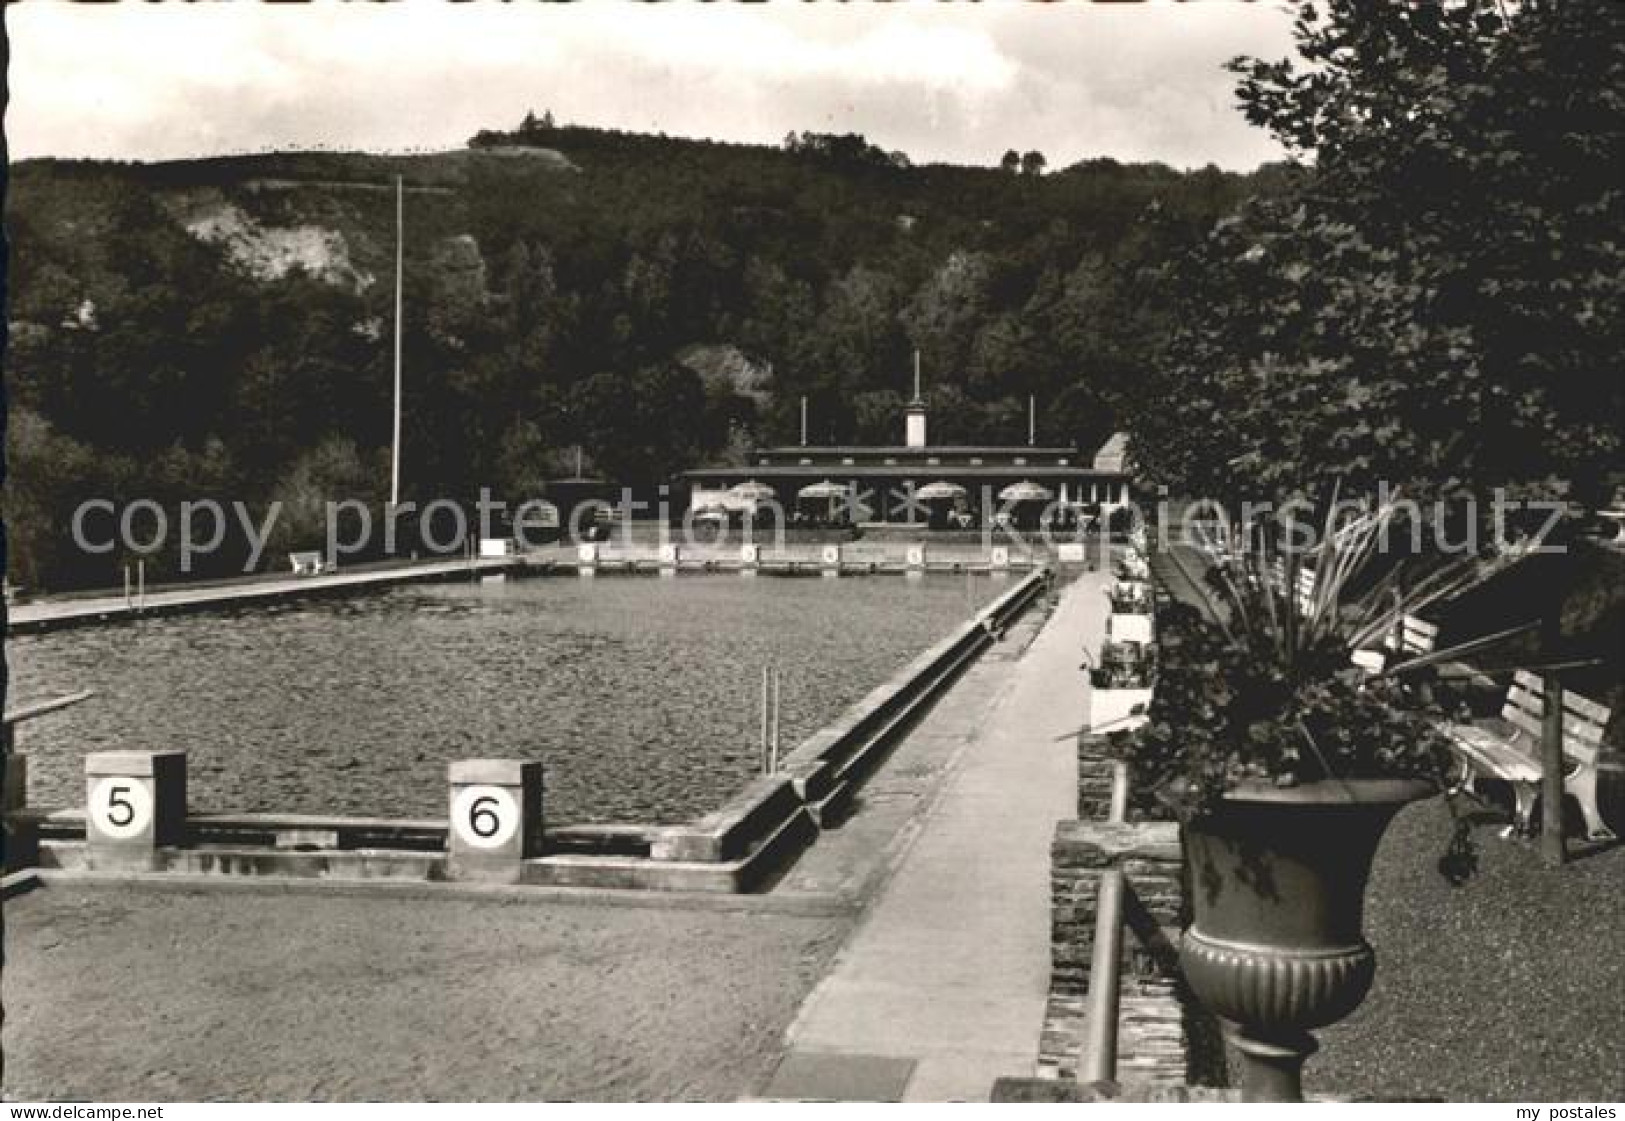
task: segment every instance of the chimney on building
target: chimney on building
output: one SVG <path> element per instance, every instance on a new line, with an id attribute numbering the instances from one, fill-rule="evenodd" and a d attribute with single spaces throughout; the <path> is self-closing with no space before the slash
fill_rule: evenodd
<path id="1" fill-rule="evenodd" d="M 917 349 L 914 353 L 914 393 L 905 410 L 905 446 L 912 448 L 922 448 L 927 446 L 926 417 L 926 406 L 921 394 L 919 353 Z"/>

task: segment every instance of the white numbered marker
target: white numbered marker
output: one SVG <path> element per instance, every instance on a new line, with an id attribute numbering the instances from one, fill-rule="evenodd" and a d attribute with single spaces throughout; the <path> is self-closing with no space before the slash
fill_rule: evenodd
<path id="1" fill-rule="evenodd" d="M 147 786 L 138 780 L 126 777 L 110 776 L 99 780 L 92 789 L 87 809 L 100 833 L 114 839 L 131 839 L 142 835 L 152 823 L 153 813 L 152 796 Z"/>
<path id="2" fill-rule="evenodd" d="M 514 837 L 520 825 L 520 808 L 511 792 L 507 788 L 491 785 L 480 785 L 463 788 L 454 799 L 452 810 L 452 825 L 464 843 L 474 848 L 493 849 L 502 847 Z"/>

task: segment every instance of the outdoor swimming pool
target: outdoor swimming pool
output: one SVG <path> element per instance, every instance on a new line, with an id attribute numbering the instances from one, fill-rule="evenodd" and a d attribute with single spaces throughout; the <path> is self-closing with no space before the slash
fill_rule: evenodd
<path id="1" fill-rule="evenodd" d="M 786 750 L 833 718 L 1019 578 L 945 574 L 828 579 L 723 576 L 559 578 L 411 586 L 369 595 L 17 636 L 9 641 L 11 708 L 53 694 L 93 688 L 93 700 L 19 728 L 17 748 L 29 756 L 29 802 L 41 806 L 77 806 L 83 798 L 82 756 L 112 749 L 182 749 L 188 753 L 189 803 L 196 810 L 443 817 L 447 761 L 480 757 L 540 759 L 547 765 L 546 817 L 549 822 L 680 822 L 712 809 L 758 771 L 760 666 L 770 661 L 782 671 L 782 742 Z"/>

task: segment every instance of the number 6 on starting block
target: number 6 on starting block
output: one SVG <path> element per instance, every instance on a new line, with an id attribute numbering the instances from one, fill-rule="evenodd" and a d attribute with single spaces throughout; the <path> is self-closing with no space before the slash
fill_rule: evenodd
<path id="1" fill-rule="evenodd" d="M 522 876 L 522 861 L 541 853 L 543 833 L 543 767 L 541 763 L 503 760 L 469 760 L 450 763 L 448 770 L 450 809 L 448 837 L 448 872 L 451 878 L 516 883 Z"/>

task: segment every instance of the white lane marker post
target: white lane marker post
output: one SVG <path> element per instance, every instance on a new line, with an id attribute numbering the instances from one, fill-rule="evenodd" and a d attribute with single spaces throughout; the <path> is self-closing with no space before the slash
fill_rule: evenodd
<path id="1" fill-rule="evenodd" d="M 448 764 L 449 807 L 447 872 L 450 879 L 513 884 L 522 881 L 524 860 L 541 855 L 543 844 L 543 763 L 508 760 L 462 760 Z"/>
<path id="2" fill-rule="evenodd" d="M 766 663 L 761 668 L 760 711 L 759 764 L 762 773 L 767 775 L 769 766 L 770 706 L 770 668 Z"/>
<path id="3" fill-rule="evenodd" d="M 186 753 L 178 751 L 116 751 L 91 754 L 85 758 L 86 795 L 85 816 L 88 866 L 93 870 L 148 871 L 161 869 L 160 848 L 183 844 L 186 830 Z"/>
<path id="4" fill-rule="evenodd" d="M 769 759 L 768 774 L 777 773 L 779 767 L 780 741 L 781 691 L 781 673 L 775 666 L 772 670 L 772 717 L 769 744 Z"/>

